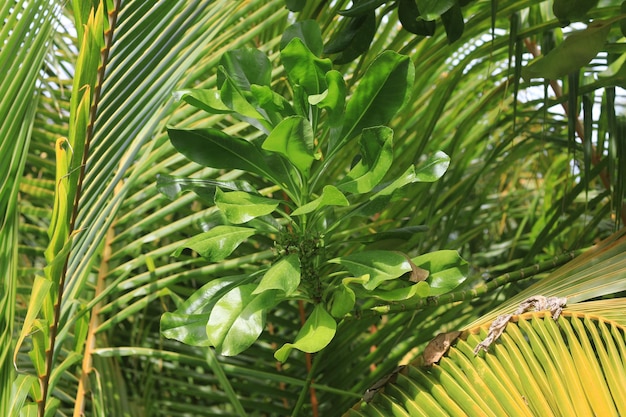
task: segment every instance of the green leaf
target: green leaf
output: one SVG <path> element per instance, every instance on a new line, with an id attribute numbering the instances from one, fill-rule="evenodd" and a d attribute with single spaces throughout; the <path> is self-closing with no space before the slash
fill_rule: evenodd
<path id="1" fill-rule="evenodd" d="M 443 176 L 449 167 L 450 159 L 448 155 L 441 151 L 437 151 L 434 155 L 430 157 L 417 168 L 415 172 L 415 178 L 414 182 L 434 182 Z"/>
<path id="2" fill-rule="evenodd" d="M 456 5 L 456 0 L 418 0 L 419 9 L 424 20 L 430 21 L 436 19 Z"/>
<path id="3" fill-rule="evenodd" d="M 376 58 L 368 68 L 358 85 L 352 97 L 347 104 L 343 129 L 339 143 L 335 144 L 331 143 L 331 154 L 337 151 L 349 140 L 360 134 L 362 130 L 369 127 L 386 125 L 401 107 L 410 95 L 410 91 L 414 78 L 414 67 L 409 57 L 401 55 L 392 51 L 385 51 Z"/>
<path id="4" fill-rule="evenodd" d="M 451 291 L 465 281 L 469 272 L 469 264 L 455 250 L 440 250 L 412 258 L 412 262 L 419 267 L 429 271 L 429 275 L 426 281 L 431 287 L 431 295 L 436 296 Z"/>
<path id="5" fill-rule="evenodd" d="M 364 129 L 360 141 L 361 159 L 339 184 L 338 188 L 343 191 L 351 193 L 360 194 L 366 193 L 370 191 L 381 182 L 393 162 L 393 130 L 384 126 L 377 126 L 370 128 Z"/>
<path id="6" fill-rule="evenodd" d="M 552 9 L 554 14 L 559 20 L 560 23 L 564 26 L 569 25 L 572 20 L 580 20 L 586 18 L 587 12 L 598 4 L 598 0 L 554 0 Z"/>
<path id="7" fill-rule="evenodd" d="M 273 124 L 276 125 L 280 123 L 280 121 L 286 117 L 294 115 L 295 111 L 289 102 L 282 96 L 273 91 L 269 86 L 260 86 L 253 84 L 250 90 L 252 96 L 257 103 L 257 105 L 265 111 Z"/>
<path id="8" fill-rule="evenodd" d="M 345 82 L 341 73 L 335 70 L 332 70 L 327 72 L 325 76 L 328 87 L 326 91 L 319 96 L 319 100 L 313 102 L 314 96 L 309 96 L 309 103 L 316 105 L 320 108 L 324 109 L 329 115 L 328 121 L 331 129 L 342 125 L 345 105 L 346 91 L 346 87 Z"/>
<path id="9" fill-rule="evenodd" d="M 328 59 L 321 59 L 311 52 L 300 38 L 293 38 L 281 51 L 281 60 L 292 84 L 298 85 L 302 86 L 308 95 L 319 94 L 327 88 L 326 83 L 325 74 L 332 69 L 332 62 Z"/>
<path id="10" fill-rule="evenodd" d="M 300 262 L 297 254 L 289 254 L 276 263 L 265 273 L 258 286 L 252 293 L 254 295 L 270 290 L 281 290 L 288 298 L 297 290 L 300 283 L 301 274 L 300 267 Z"/>
<path id="11" fill-rule="evenodd" d="M 464 29 L 464 19 L 460 5 L 454 4 L 451 8 L 441 15 L 442 22 L 446 32 L 448 43 L 452 44 L 462 36 Z"/>
<path id="12" fill-rule="evenodd" d="M 171 255 L 174 256 L 179 256 L 184 248 L 189 248 L 199 253 L 202 257 L 211 262 L 217 262 L 222 260 L 229 256 L 239 245 L 249 237 L 255 234 L 255 229 L 221 225 L 215 227 L 207 232 L 195 236 L 189 239 Z"/>
<path id="13" fill-rule="evenodd" d="M 248 97 L 252 98 L 252 96 L 249 92 L 245 92 L 240 89 L 229 76 L 226 76 L 220 92 L 220 97 L 222 101 L 226 106 L 242 116 L 247 122 L 265 132 L 269 132 L 271 130 L 271 126 L 266 120 L 264 115 L 260 113 L 258 109 L 248 99 Z"/>
<path id="14" fill-rule="evenodd" d="M 280 44 L 280 49 L 284 49 L 292 39 L 296 38 L 300 39 L 310 52 L 311 51 L 315 56 L 321 56 L 323 52 L 323 41 L 321 31 L 318 23 L 314 20 L 309 19 L 295 23 L 287 28 L 283 33 Z"/>
<path id="15" fill-rule="evenodd" d="M 578 70 L 592 60 L 603 47 L 610 30 L 612 23 L 621 18 L 606 20 L 594 20 L 586 29 L 574 33 L 568 36 L 565 40 L 546 55 L 534 61 L 522 70 L 522 76 L 526 79 L 536 78 L 557 79 Z"/>
<path id="16" fill-rule="evenodd" d="M 249 90 L 252 84 L 269 86 L 271 82 L 271 74 L 272 66 L 266 54 L 259 50 L 251 48 L 243 48 L 228 51 L 223 55 L 219 63 L 223 70 L 218 72 L 217 84 L 221 89 L 227 78 L 230 78 L 236 87 L 243 90 Z"/>
<path id="17" fill-rule="evenodd" d="M 217 353 L 226 356 L 233 356 L 240 353 L 252 345 L 260 335 L 265 325 L 265 311 L 275 306 L 273 292 L 267 292 L 257 295 L 252 295 L 257 284 L 245 284 L 232 289 L 216 302 L 210 314 L 206 330 L 211 345 L 215 346 Z"/>
<path id="18" fill-rule="evenodd" d="M 380 287 L 370 292 L 370 296 L 387 302 L 402 301 L 410 299 L 414 297 L 424 298 L 433 294 L 427 281 L 420 281 L 418 283 L 398 288 L 387 290 Z"/>
<path id="19" fill-rule="evenodd" d="M 233 110 L 226 106 L 221 100 L 219 91 L 214 89 L 193 89 L 189 90 L 181 90 L 174 93 L 174 98 L 178 100 L 182 100 L 195 107 L 203 110 L 211 114 L 228 114 L 233 112 Z"/>
<path id="20" fill-rule="evenodd" d="M 434 35 L 436 28 L 436 23 L 433 21 L 428 21 L 421 18 L 421 14 L 415 0 L 398 0 L 398 17 L 404 29 L 414 34 L 422 36 L 430 36 Z"/>
<path id="21" fill-rule="evenodd" d="M 14 366 L 17 366 L 17 355 L 26 337 L 36 330 L 37 317 L 38 317 L 50 292 L 53 284 L 52 281 L 38 275 L 36 275 L 32 286 L 28 307 L 24 321 L 17 339 L 13 358 Z M 45 308 L 44 310 L 44 316 L 46 315 Z"/>
<path id="22" fill-rule="evenodd" d="M 357 17 L 349 18 L 348 24 L 343 27 L 339 33 L 335 34 L 331 40 L 325 45 L 324 52 L 328 54 L 340 53 L 341 54 L 333 59 L 335 65 L 345 64 L 351 61 L 368 50 L 376 33 L 377 25 L 376 13 L 373 10 Z"/>
<path id="23" fill-rule="evenodd" d="M 285 5 L 290 11 L 295 12 L 299 12 L 303 10 L 306 4 L 306 0 L 285 0 Z"/>
<path id="24" fill-rule="evenodd" d="M 209 313 L 201 314 L 184 314 L 176 312 L 166 312 L 162 315 L 160 324 L 161 328 L 161 333 L 165 338 L 173 339 L 191 346 L 209 346 L 211 345 L 206 332 L 206 324 L 209 318 Z"/>
<path id="25" fill-rule="evenodd" d="M 206 179 L 184 178 L 179 178 L 164 174 L 157 174 L 157 190 L 166 196 L 171 200 L 175 200 L 181 193 L 188 191 L 192 191 L 209 204 L 213 204 L 217 188 L 225 189 L 235 191 L 255 192 L 255 188 L 246 181 L 226 181 Z"/>
<path id="26" fill-rule="evenodd" d="M 303 175 L 308 176 L 313 159 L 314 161 L 313 148 L 314 135 L 310 123 L 304 117 L 298 116 L 292 116 L 285 119 L 277 126 L 272 131 L 263 143 L 263 149 L 275 152 L 285 156 Z"/>
<path id="27" fill-rule="evenodd" d="M 336 332 L 337 325 L 334 319 L 325 309 L 322 304 L 317 304 L 296 337 L 294 343 L 286 343 L 279 349 L 275 352 L 274 357 L 281 362 L 285 362 L 293 348 L 297 349 L 304 352 L 313 353 L 320 351 L 330 343 Z"/>
<path id="28" fill-rule="evenodd" d="M 368 290 L 372 290 L 379 286 L 383 282 L 395 279 L 412 270 L 411 266 L 407 258 L 403 255 L 397 252 L 377 250 L 359 252 L 330 260 L 329 262 L 340 264 L 354 276 L 360 276 L 368 274 L 370 278 L 363 286 Z"/>
<path id="29" fill-rule="evenodd" d="M 168 133 L 173 146 L 181 153 L 191 160 L 203 166 L 221 169 L 238 169 L 254 173 L 272 181 L 276 184 L 281 184 L 287 182 L 288 173 L 278 171 L 279 164 L 270 165 L 268 156 L 254 143 L 240 138 L 233 137 L 216 129 L 175 129 L 169 128 Z"/>
<path id="30" fill-rule="evenodd" d="M 209 346 L 211 345 L 206 332 L 206 325 L 208 321 L 211 310 L 219 298 L 236 286 L 247 282 L 247 277 L 239 276 L 216 279 L 212 280 L 197 290 L 184 302 L 180 306 L 175 312 L 165 312 L 161 318 L 160 327 L 162 335 L 168 338 L 177 340 L 183 343 L 194 346 Z"/>
<path id="31" fill-rule="evenodd" d="M 218 188 L 215 195 L 215 203 L 228 221 L 235 224 L 239 224 L 247 222 L 257 217 L 267 215 L 273 212 L 278 207 L 279 202 L 269 198 L 258 196 L 242 191 L 235 191 L 224 193 Z"/>
<path id="32" fill-rule="evenodd" d="M 349 203 L 345 196 L 335 187 L 331 185 L 328 185 L 323 188 L 322 194 L 314 200 L 300 207 L 293 211 L 292 216 L 297 216 L 307 214 L 325 206 L 348 206 Z"/>
<path id="33" fill-rule="evenodd" d="M 11 390 L 11 402 L 8 408 L 10 411 L 9 415 L 14 416 L 21 415 L 19 410 L 23 410 L 24 404 L 28 396 L 29 391 L 36 392 L 41 390 L 38 378 L 33 375 L 20 374 L 13 380 Z M 37 410 L 35 405 L 34 410 L 34 414 L 24 414 L 29 416 L 31 415 L 37 416 Z"/>
<path id="34" fill-rule="evenodd" d="M 355 304 L 356 298 L 354 291 L 350 288 L 345 285 L 341 284 L 336 287 L 333 291 L 329 304 L 330 308 L 329 309 L 332 316 L 339 319 L 343 317 L 353 309 Z"/>

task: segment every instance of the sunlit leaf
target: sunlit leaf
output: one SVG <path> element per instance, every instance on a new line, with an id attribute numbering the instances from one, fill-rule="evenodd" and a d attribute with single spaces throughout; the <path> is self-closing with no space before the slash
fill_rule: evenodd
<path id="1" fill-rule="evenodd" d="M 274 295 L 271 291 L 256 295 L 252 294 L 257 284 L 245 284 L 232 289 L 216 302 L 210 314 L 206 329 L 209 340 L 219 354 L 227 356 L 237 355 L 252 345 L 260 335 L 265 325 L 265 316 L 266 310 L 274 306 Z"/>
<path id="2" fill-rule="evenodd" d="M 328 185 L 324 187 L 321 195 L 314 200 L 294 210 L 292 214 L 294 216 L 298 216 L 310 213 L 326 206 L 348 206 L 349 202 L 340 190 L 331 185 Z"/>
<path id="3" fill-rule="evenodd" d="M 259 283 L 257 288 L 252 293 L 253 295 L 262 293 L 269 290 L 279 290 L 283 292 L 285 296 L 291 296 L 297 290 L 300 283 L 300 261 L 297 254 L 289 254 L 277 262 L 269 268 Z"/>
<path id="4" fill-rule="evenodd" d="M 255 234 L 255 229 L 231 226 L 217 226 L 207 232 L 199 234 L 189 239 L 171 255 L 175 256 L 179 256 L 186 247 L 199 253 L 202 257 L 211 262 L 216 262 L 226 258 L 243 242 L 249 237 Z"/>
<path id="5" fill-rule="evenodd" d="M 279 202 L 275 200 L 241 191 L 222 192 L 218 187 L 215 194 L 215 204 L 225 216 L 228 221 L 235 224 L 239 224 L 247 222 L 257 217 L 267 215 L 273 212 L 277 207 Z"/>
<path id="6" fill-rule="evenodd" d="M 372 290 L 385 281 L 396 279 L 405 273 L 411 271 L 411 266 L 406 257 L 399 253 L 390 251 L 364 251 L 351 254 L 343 257 L 333 259 L 328 262 L 340 264 L 355 276 L 370 275 L 369 281 L 363 285 L 368 290 Z"/>
<path id="7" fill-rule="evenodd" d="M 380 183 L 391 166 L 393 161 L 393 130 L 387 127 L 380 126 L 364 129 L 360 141 L 361 159 L 337 186 L 342 191 L 353 193 L 367 193 Z"/>
<path id="8" fill-rule="evenodd" d="M 262 147 L 266 150 L 276 152 L 284 156 L 305 175 L 308 175 L 311 165 L 314 160 L 313 147 L 314 134 L 311 125 L 304 117 L 298 116 L 292 116 L 285 119 L 277 126 L 272 131 L 263 143 Z"/>
<path id="9" fill-rule="evenodd" d="M 466 280 L 469 272 L 469 264 L 459 255 L 457 251 L 449 250 L 440 250 L 415 257 L 411 259 L 415 265 L 428 271 L 429 275 L 426 281 L 431 286 L 430 295 L 439 295 L 450 291 L 457 287 Z"/>
<path id="10" fill-rule="evenodd" d="M 285 344 L 275 352 L 274 356 L 278 361 L 282 362 L 286 361 L 292 349 L 296 349 L 310 353 L 318 352 L 329 344 L 336 332 L 337 325 L 334 319 L 325 309 L 322 304 L 317 304 L 297 335 L 294 342 Z"/>

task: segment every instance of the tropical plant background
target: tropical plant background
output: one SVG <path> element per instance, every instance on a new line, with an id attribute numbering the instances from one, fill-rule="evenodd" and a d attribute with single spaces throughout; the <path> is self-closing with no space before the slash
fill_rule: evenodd
<path id="1" fill-rule="evenodd" d="M 427 229 L 395 245 L 413 256 L 441 249 L 456 249 L 472 265 L 469 286 L 594 244 L 624 226 L 625 173 L 623 35 L 616 21 L 590 64 L 554 82 L 522 78 L 522 68 L 536 55 L 554 48 L 574 29 L 582 29 L 588 20 L 619 17 L 621 1 L 602 1 L 566 26 L 553 15 L 553 1 L 451 1 L 434 17 L 434 36 L 424 37 L 400 28 L 398 3 L 406 14 L 407 2 L 361 1 L 365 15 L 352 17 L 338 13 L 352 7 L 348 1 L 287 2 L 271 0 L 261 2 L 213 0 L 69 2 L 17 0 L 0 5 L 0 67 L 5 75 L 0 81 L 1 193 L 0 263 L 2 284 L 0 308 L 0 378 L 2 415 L 38 415 L 47 403 L 47 415 L 181 416 L 228 415 L 340 415 L 361 399 L 364 391 L 403 360 L 411 359 L 436 333 L 460 328 L 488 313 L 541 276 L 501 286 L 463 302 L 380 316 L 370 315 L 340 323 L 337 338 L 323 351 L 312 372 L 304 354 L 278 365 L 272 352 L 297 332 L 301 323 L 297 304 L 286 305 L 268 317 L 269 327 L 256 345 L 236 357 L 218 357 L 209 349 L 188 346 L 160 336 L 160 316 L 216 276 L 250 273 L 257 262 L 253 238 L 231 260 L 209 265 L 200 257 L 172 258 L 171 253 L 190 237 L 206 229 L 210 208 L 190 192 L 170 200 L 156 189 L 158 174 L 205 179 L 233 179 L 242 174 L 199 167 L 174 151 L 164 128 L 212 126 L 246 137 L 247 128 L 223 115 L 209 115 L 175 101 L 173 92 L 187 87 L 214 88 L 218 61 L 225 51 L 245 46 L 258 48 L 276 60 L 281 34 L 294 20 L 317 20 L 327 44 L 342 39 L 344 50 L 330 54 L 349 83 L 354 86 L 374 57 L 387 48 L 411 56 L 417 74 L 410 102 L 391 123 L 396 136 L 397 171 L 441 149 L 452 158 L 448 172 L 437 183 L 413 185 L 406 194 L 379 214 L 378 221 L 391 227 L 427 225 Z M 621 297 L 623 289 L 616 283 L 597 297 Z M 611 276 L 618 283 L 626 278 L 619 268 Z M 284 75 L 278 66 L 273 76 L 277 84 Z M 350 164 L 337 164 L 337 175 Z M 93 18 L 92 3 L 101 10 Z"/>

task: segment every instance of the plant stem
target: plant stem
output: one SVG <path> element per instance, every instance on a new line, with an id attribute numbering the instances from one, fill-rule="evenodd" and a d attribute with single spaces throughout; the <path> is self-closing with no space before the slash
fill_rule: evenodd
<path id="1" fill-rule="evenodd" d="M 101 64 L 98 69 L 97 80 L 92 98 L 93 101 L 91 105 L 82 160 L 70 222 L 68 236 L 71 236 L 75 229 L 81 195 L 87 160 L 89 155 L 90 142 L 93 137 L 93 129 L 97 113 L 102 85 L 104 78 L 108 56 L 112 43 L 113 35 L 116 24 L 118 12 L 121 6 L 121 0 L 116 0 L 112 9 L 109 13 L 109 30 L 104 33 L 104 47 L 101 52 Z M 54 308 L 54 320 L 50 327 L 49 343 L 49 347 L 46 353 L 46 373 L 41 377 L 42 393 L 42 399 L 38 406 L 38 413 L 39 417 L 44 417 L 45 413 L 50 379 L 53 368 L 54 356 L 62 303 L 69 259 L 69 253 L 65 259 L 59 283 L 57 298 Z"/>
<path id="2" fill-rule="evenodd" d="M 315 388 L 312 386 L 313 382 L 313 377 L 320 362 L 323 355 L 324 349 L 316 354 L 313 358 L 312 365 L 307 375 L 305 382 L 291 415 L 293 417 L 297 417 L 301 415 L 300 410 L 301 410 L 305 400 L 307 392 Z M 312 412 L 312 416 L 317 417 L 318 416 L 317 399 L 311 398 Z"/>

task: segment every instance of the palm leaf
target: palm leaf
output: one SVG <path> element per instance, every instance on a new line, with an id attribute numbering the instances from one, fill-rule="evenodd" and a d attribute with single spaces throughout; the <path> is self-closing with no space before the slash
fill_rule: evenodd
<path id="1" fill-rule="evenodd" d="M 607 294 L 619 293 L 626 280 L 625 268 L 626 232 L 621 231 L 561 268 L 493 311 L 467 326 L 458 339 L 452 338 L 447 345 L 435 344 L 443 358 L 434 364 L 425 354 L 393 377 L 393 382 L 385 385 L 369 404 L 359 404 L 345 415 L 383 415 L 526 415 L 530 416 L 601 415 L 622 415 L 626 407 L 624 400 L 626 347 L 624 298 L 580 302 Z M 487 335 L 487 329 L 496 315 L 511 311 L 521 300 L 541 293 L 568 298 L 568 305 L 556 322 L 550 312 L 533 312 L 514 316 L 499 340 L 488 348 L 488 352 L 476 355 L 475 348 Z"/>

